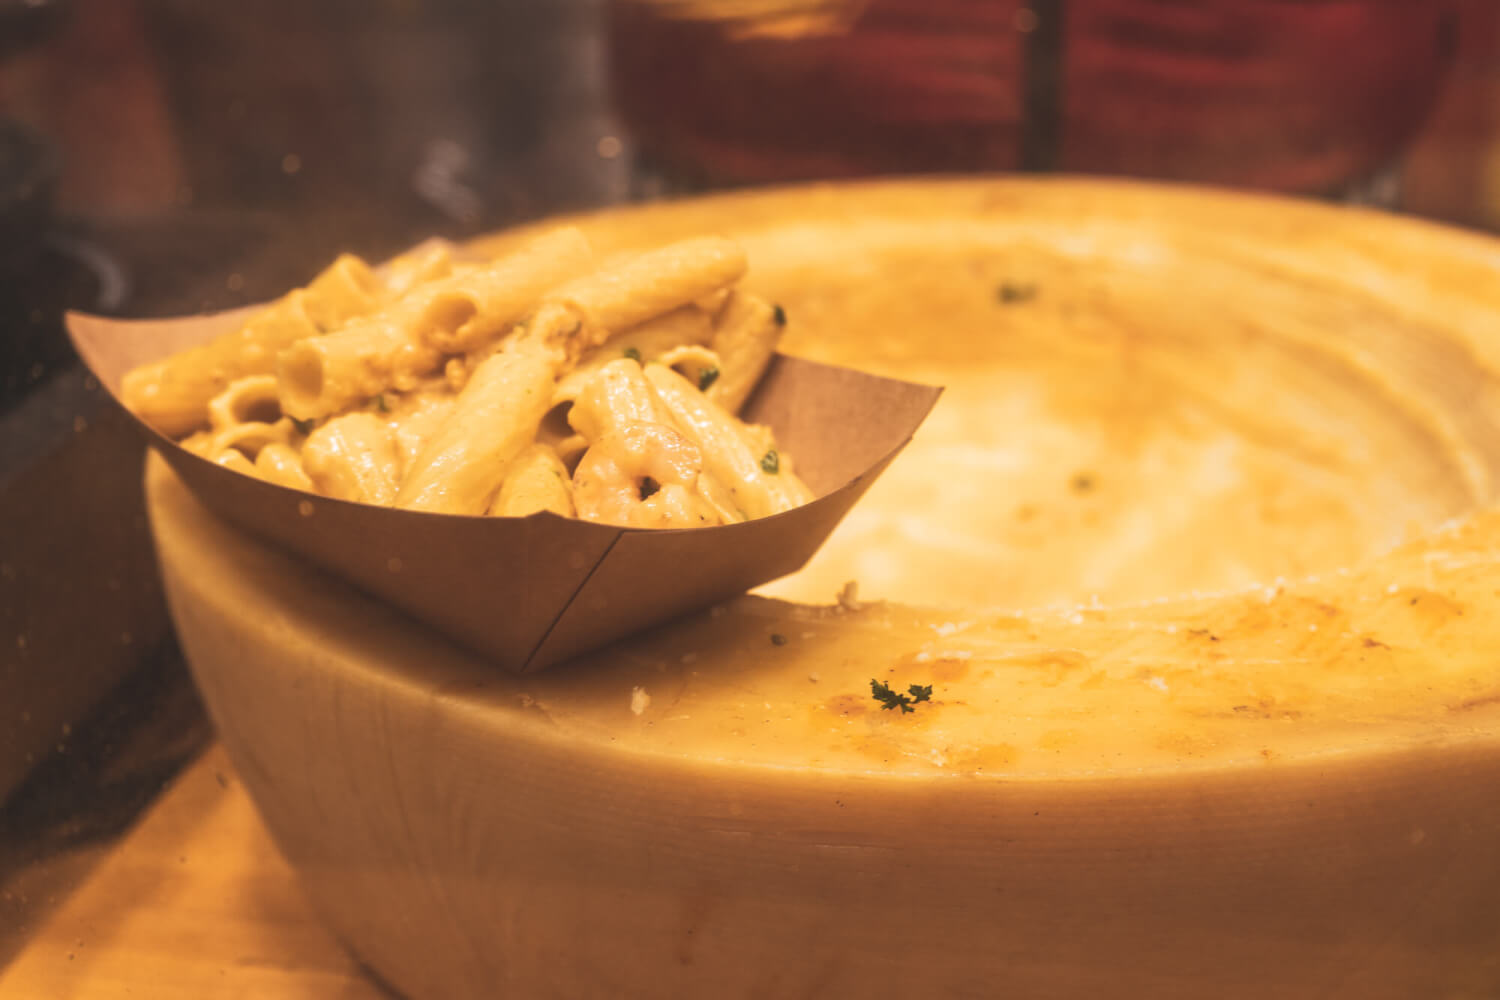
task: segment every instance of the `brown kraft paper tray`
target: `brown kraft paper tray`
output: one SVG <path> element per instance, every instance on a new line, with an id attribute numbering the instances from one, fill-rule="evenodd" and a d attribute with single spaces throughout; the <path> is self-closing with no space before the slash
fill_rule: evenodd
<path id="1" fill-rule="evenodd" d="M 740 416 L 769 426 L 817 498 L 809 504 L 771 517 L 702 529 L 649 531 L 568 519 L 545 513 L 522 518 L 471 517 L 414 512 L 326 498 L 239 474 L 188 452 L 140 422 L 148 439 L 208 509 L 250 533 L 290 551 L 514 671 L 536 671 L 634 632 L 731 597 L 801 568 L 911 437 L 935 403 L 942 389 L 893 380 L 777 354 Z M 198 344 L 239 325 L 251 310 L 166 320 L 120 321 L 72 312 L 67 319 L 71 340 L 88 367 L 117 401 L 121 379 L 131 368 Z"/>

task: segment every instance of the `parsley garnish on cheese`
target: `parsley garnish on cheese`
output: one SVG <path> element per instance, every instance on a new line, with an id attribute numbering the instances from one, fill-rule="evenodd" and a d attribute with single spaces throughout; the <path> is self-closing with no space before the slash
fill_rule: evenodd
<path id="1" fill-rule="evenodd" d="M 873 699 L 881 703 L 883 709 L 891 710 L 899 708 L 902 713 L 911 713 L 915 711 L 913 704 L 930 701 L 933 689 L 932 685 L 911 684 L 905 693 L 896 692 L 889 685 L 872 678 L 870 682 Z"/>

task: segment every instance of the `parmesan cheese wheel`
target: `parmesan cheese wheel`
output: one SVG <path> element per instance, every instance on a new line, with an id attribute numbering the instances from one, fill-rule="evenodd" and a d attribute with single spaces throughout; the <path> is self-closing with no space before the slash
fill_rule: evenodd
<path id="1" fill-rule="evenodd" d="M 932 420 L 807 570 L 768 589 L 536 676 L 509 677 L 358 594 L 216 522 L 155 459 L 147 472 L 152 522 L 182 644 L 225 744 L 279 844 L 329 923 L 357 954 L 410 997 L 625 997 L 888 996 L 1333 997 L 1493 996 L 1500 990 L 1500 802 L 1500 682 L 1489 651 L 1500 647 L 1500 515 L 1494 512 L 1500 252 L 1490 240 L 1367 213 L 1243 196 L 1108 183 L 995 181 L 826 187 L 715 198 L 575 219 L 602 253 L 702 232 L 726 231 L 748 247 L 751 287 L 786 306 L 793 351 L 952 385 Z"/>

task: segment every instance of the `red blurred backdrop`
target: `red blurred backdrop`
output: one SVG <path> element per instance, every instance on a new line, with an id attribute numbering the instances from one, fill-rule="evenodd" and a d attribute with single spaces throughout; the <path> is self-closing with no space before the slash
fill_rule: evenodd
<path id="1" fill-rule="evenodd" d="M 612 5 L 614 77 L 622 110 L 644 145 L 671 167 L 730 181 L 752 182 L 886 172 L 1016 168 L 1026 162 L 1027 116 L 1056 115 L 1046 164 L 1065 171 L 1136 175 L 1298 191 L 1330 191 L 1388 163 L 1408 144 L 1432 110 L 1453 57 L 1461 4 L 1380 0 L 991 0 L 870 0 L 846 23 L 795 34 L 768 32 L 650 0 L 618 0 Z M 1038 61 L 1056 62 L 1045 74 L 1056 93 L 1032 100 Z M 1060 22 L 1054 38 L 1040 45 L 1050 17 Z"/>
<path id="2" fill-rule="evenodd" d="M 1380 170 L 1401 166 L 1400 208 L 1473 224 L 1500 224 L 1500 5 L 1488 0 L 877 0 L 853 0 L 855 15 L 829 29 L 759 33 L 704 17 L 678 18 L 659 0 L 611 0 L 606 25 L 612 100 L 643 158 L 688 187 L 889 173 L 1017 169 L 1025 162 L 1027 142 L 1046 141 L 1044 164 L 1057 170 L 1146 176 L 1334 195 Z M 0 68 L 0 111 L 32 123 L 63 147 L 68 167 L 60 190 L 63 209 L 86 214 L 148 212 L 215 191 L 225 198 L 244 190 L 245 157 L 264 159 L 276 175 L 292 146 L 313 147 L 321 136 L 342 136 L 344 147 L 380 141 L 377 125 L 343 118 L 359 114 L 369 86 L 343 76 L 326 60 L 289 75 L 270 60 L 263 70 L 280 103 L 273 124 L 225 145 L 237 106 L 207 107 L 203 93 L 174 95 L 169 53 L 146 29 L 160 0 L 73 0 L 74 13 L 62 34 Z M 309 163 L 293 185 L 284 176 L 255 194 L 268 208 L 349 198 L 350 170 L 379 159 L 379 151 L 348 148 Z M 256 32 L 256 46 L 273 45 L 280 32 L 292 52 L 314 51 L 295 18 Z M 1056 117 L 1052 130 L 1034 128 L 1036 63 L 1049 58 L 1053 91 L 1040 110 Z M 1062 30 L 1054 51 L 1037 46 L 1038 20 L 1050 8 L 1061 12 Z"/>

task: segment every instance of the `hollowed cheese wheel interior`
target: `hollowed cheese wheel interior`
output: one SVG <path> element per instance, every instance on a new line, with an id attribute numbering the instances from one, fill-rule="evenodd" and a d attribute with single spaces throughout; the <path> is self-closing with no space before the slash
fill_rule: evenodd
<path id="1" fill-rule="evenodd" d="M 752 288 L 786 307 L 792 352 L 949 385 L 934 417 L 806 571 L 747 597 L 534 677 L 509 678 L 360 596 L 220 526 L 155 462 L 149 478 L 153 522 L 181 639 L 226 744 L 278 841 L 334 928 L 368 962 L 413 997 L 464 996 L 1407 996 L 1494 992 L 1500 927 L 1500 807 L 1488 792 L 1500 776 L 1500 572 L 1494 494 L 1500 251 L 1488 240 L 1365 213 L 1258 198 L 1107 183 L 998 181 L 820 187 L 656 206 L 578 219 L 602 253 L 720 230 L 746 244 Z M 910 714 L 881 708 L 870 681 L 934 689 Z M 845 579 L 859 580 L 859 606 L 831 603 Z"/>

